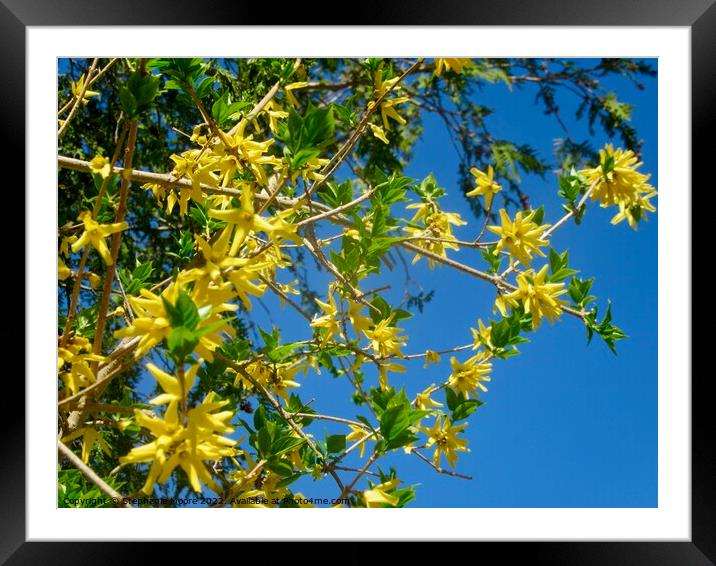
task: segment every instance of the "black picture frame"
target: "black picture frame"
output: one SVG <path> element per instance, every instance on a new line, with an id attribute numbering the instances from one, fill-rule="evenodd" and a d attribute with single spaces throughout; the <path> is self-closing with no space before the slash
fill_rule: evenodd
<path id="1" fill-rule="evenodd" d="M 303 14 L 334 14 L 331 24 L 452 25 L 690 26 L 692 38 L 692 184 L 713 191 L 710 148 L 715 124 L 713 108 L 716 97 L 716 7 L 713 0 L 570 0 L 510 0 L 501 2 L 445 0 L 438 2 L 414 0 L 383 5 L 369 5 L 353 10 L 352 20 L 340 22 L 329 2 L 325 13 L 315 1 Z M 224 25 L 317 23 L 285 11 L 276 18 L 242 3 L 214 0 L 204 0 L 201 5 L 185 0 L 138 1 L 76 0 L 67 3 L 48 0 L 0 0 L 0 71 L 0 113 L 6 140 L 10 139 L 16 151 L 25 146 L 25 39 L 27 26 L 64 25 Z M 598 542 L 490 543 L 489 549 L 499 551 L 501 561 L 528 559 L 531 563 L 568 564 L 650 564 L 706 565 L 716 563 L 716 457 L 711 408 L 716 388 L 709 370 L 688 376 L 670 376 L 681 379 L 692 378 L 692 534 L 690 542 Z M 5 421 L 0 449 L 0 564 L 30 564 L 99 563 L 110 564 L 149 560 L 154 551 L 145 543 L 129 543 L 130 547 L 119 547 L 120 543 L 93 542 L 72 544 L 25 542 L 25 424 L 24 404 L 19 415 Z M 14 375 L 6 374 L 3 391 L 6 399 L 25 399 L 25 384 Z M 162 559 L 171 562 L 173 553 L 183 563 L 184 545 L 161 545 Z M 341 560 L 358 561 L 360 553 L 341 553 Z M 231 556 L 213 544 L 210 557 Z M 31 355 L 32 345 L 26 344 L 26 355 Z M 251 561 L 260 557 L 249 550 Z M 34 204 L 26 202 L 26 213 Z M 20 176 L 13 183 L 20 187 Z"/>

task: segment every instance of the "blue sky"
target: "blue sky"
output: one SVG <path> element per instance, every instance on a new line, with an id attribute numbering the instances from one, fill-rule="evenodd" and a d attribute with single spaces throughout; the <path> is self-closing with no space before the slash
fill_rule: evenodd
<path id="1" fill-rule="evenodd" d="M 473 476 L 471 481 L 440 475 L 417 458 L 399 452 L 380 460 L 384 469 L 393 464 L 405 484 L 418 484 L 415 507 L 657 507 L 657 241 L 658 215 L 653 215 L 634 233 L 625 222 L 613 227 L 609 222 L 615 211 L 590 207 L 581 226 L 570 223 L 556 232 L 551 243 L 558 252 L 569 248 L 571 266 L 581 271 L 580 277 L 597 277 L 593 291 L 599 297 L 600 313 L 611 298 L 615 321 L 630 337 L 619 343 L 617 357 L 597 338 L 587 347 L 584 327 L 570 316 L 551 326 L 546 321 L 521 349 L 522 355 L 494 363 L 490 389 L 480 397 L 486 404 L 470 417 L 465 436 L 472 451 L 460 454 L 456 471 Z M 401 323 L 410 338 L 405 353 L 446 349 L 471 342 L 470 326 L 492 317 L 494 287 L 444 266 L 429 270 L 424 259 L 412 268 L 413 278 L 427 291 L 436 291 L 423 313 Z M 554 139 L 564 135 L 555 120 L 534 104 L 534 88 L 510 90 L 498 83 L 476 94 L 475 101 L 496 110 L 486 121 L 496 137 L 534 146 L 543 158 L 551 159 Z M 425 130 L 405 174 L 419 180 L 432 173 L 449 194 L 441 202 L 445 210 L 458 212 L 471 224 L 454 230 L 459 239 L 472 239 L 480 228 L 458 186 L 457 157 L 439 117 L 424 115 Z M 634 106 L 632 123 L 643 140 L 643 171 L 652 174 L 651 183 L 657 187 L 657 79 L 644 78 L 645 90 L 638 90 L 626 79 L 606 79 L 602 83 Z M 317 412 L 352 417 L 370 414 L 351 403 L 352 386 L 325 373 L 305 377 L 298 392 Z M 281 309 L 276 298 L 268 294 L 254 305 L 253 316 L 262 327 L 280 326 L 285 341 L 310 338 L 306 322 L 290 309 Z M 533 206 L 545 205 L 545 222 L 553 223 L 562 215 L 556 176 L 548 172 L 544 179 L 525 175 L 522 185 Z M 391 384 L 405 389 L 411 396 L 432 383 L 441 383 L 449 374 L 449 356 L 444 356 L 441 363 L 424 369 L 421 360 L 410 363 L 406 374 L 391 374 Z M 403 299 L 404 279 L 401 266 L 361 285 L 364 290 L 388 283 L 393 287 L 383 295 L 394 305 Z M 566 123 L 577 140 L 589 137 L 586 122 L 575 122 L 576 99 L 567 93 L 558 99 Z M 291 486 L 306 496 L 335 497 L 337 489 L 330 479 L 315 482 L 307 477 Z M 339 424 L 315 421 L 309 431 L 317 437 L 347 431 Z M 485 267 L 478 253 L 468 250 L 449 256 L 479 268 Z M 328 276 L 310 270 L 310 287 L 325 295 Z M 596 148 L 610 141 L 598 127 L 592 143 Z M 155 384 L 149 377 L 139 387 L 148 393 Z M 393 211 L 405 217 L 412 216 L 398 204 Z M 360 465 L 358 458 L 348 458 L 345 465 Z M 375 384 L 375 376 L 367 370 L 368 384 Z"/>

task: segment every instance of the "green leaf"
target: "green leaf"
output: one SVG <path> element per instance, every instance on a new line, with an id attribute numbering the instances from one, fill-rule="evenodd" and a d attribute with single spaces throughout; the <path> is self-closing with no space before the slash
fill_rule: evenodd
<path id="1" fill-rule="evenodd" d="M 135 97 L 131 91 L 126 87 L 120 87 L 119 94 L 120 100 L 123 110 L 127 115 L 130 119 L 134 117 L 137 112 L 138 105 Z"/>
<path id="2" fill-rule="evenodd" d="M 257 447 L 262 457 L 267 457 L 271 455 L 272 440 L 273 441 L 269 428 L 270 421 L 266 421 L 264 427 L 258 430 L 257 439 L 258 444 Z"/>
<path id="3" fill-rule="evenodd" d="M 493 245 L 485 248 L 481 249 L 481 254 L 483 258 L 489 265 L 488 273 L 496 273 L 499 271 L 502 260 L 502 256 L 495 253 L 497 246 Z"/>
<path id="4" fill-rule="evenodd" d="M 568 268 L 568 251 L 563 252 L 562 254 L 558 254 L 554 249 L 550 247 L 549 260 L 550 271 L 551 273 L 547 280 L 551 282 L 559 282 L 576 273 L 578 271 Z"/>
<path id="5" fill-rule="evenodd" d="M 377 295 L 369 302 L 377 309 L 370 309 L 370 316 L 372 321 L 377 324 L 379 322 L 386 319 L 390 316 L 391 312 L 391 307 L 381 296 Z"/>
<path id="6" fill-rule="evenodd" d="M 188 328 L 181 326 L 178 327 L 173 327 L 167 339 L 167 346 L 174 356 L 175 358 L 180 360 L 186 358 L 194 350 L 200 339 Z"/>
<path id="7" fill-rule="evenodd" d="M 576 277 L 573 277 L 567 290 L 570 297 L 575 304 L 583 308 L 597 299 L 589 293 L 594 282 L 594 278 L 583 280 Z"/>
<path id="8" fill-rule="evenodd" d="M 272 458 L 267 461 L 265 465 L 268 470 L 277 474 L 283 478 L 288 478 L 294 476 L 294 470 L 292 465 L 287 462 Z"/>
<path id="9" fill-rule="evenodd" d="M 452 412 L 457 408 L 461 401 L 457 393 L 449 387 L 445 387 L 446 398 L 446 402 L 448 409 Z"/>
<path id="10" fill-rule="evenodd" d="M 172 328 L 185 327 L 190 330 L 194 330 L 200 321 L 200 317 L 196 306 L 184 289 L 182 289 L 177 300 L 175 305 L 171 305 L 163 296 L 162 300 Z"/>
<path id="11" fill-rule="evenodd" d="M 271 450 L 274 455 L 278 456 L 291 451 L 299 447 L 306 442 L 303 438 L 293 436 L 289 434 L 286 434 L 274 440 L 271 447 Z"/>
<path id="12" fill-rule="evenodd" d="M 451 418 L 452 422 L 457 422 L 466 418 L 471 414 L 478 408 L 485 403 L 481 401 L 476 399 L 472 399 L 470 400 L 465 400 L 456 407 L 452 414 Z"/>
<path id="13" fill-rule="evenodd" d="M 392 397 L 388 402 L 386 408 L 380 416 L 380 434 L 385 440 L 385 449 L 388 450 L 394 449 L 414 442 L 417 438 L 410 428 L 430 411 L 413 410 L 407 397 L 402 389 L 398 394 Z"/>
<path id="14" fill-rule="evenodd" d="M 326 440 L 327 448 L 328 453 L 339 453 L 345 450 L 346 444 L 346 435 L 337 434 L 335 435 L 329 435 Z"/>

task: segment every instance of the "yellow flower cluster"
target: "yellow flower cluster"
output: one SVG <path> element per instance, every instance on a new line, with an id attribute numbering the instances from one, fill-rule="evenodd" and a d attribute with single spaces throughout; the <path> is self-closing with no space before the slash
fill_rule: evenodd
<path id="1" fill-rule="evenodd" d="M 82 234 L 71 246 L 72 251 L 76 253 L 81 249 L 88 245 L 92 245 L 100 254 L 106 265 L 112 265 L 113 261 L 109 250 L 104 239 L 108 236 L 128 228 L 127 222 L 122 222 L 110 224 L 100 224 L 94 219 L 89 211 L 83 211 L 79 216 L 79 220 L 83 222 L 84 226 L 84 230 Z"/>
<path id="2" fill-rule="evenodd" d="M 385 132 L 390 130 L 389 118 L 402 125 L 406 124 L 405 118 L 400 115 L 395 108 L 396 105 L 410 101 L 409 96 L 400 96 L 390 97 L 388 93 L 395 93 L 399 91 L 401 87 L 396 85 L 399 79 L 398 76 L 388 79 L 384 79 L 384 69 L 378 69 L 374 74 L 374 97 L 378 99 L 385 96 L 380 104 L 380 113 L 382 126 L 369 123 L 370 128 L 374 136 L 387 144 L 389 143 Z M 368 103 L 369 110 L 376 104 L 372 101 Z"/>
<path id="3" fill-rule="evenodd" d="M 558 298 L 567 292 L 564 288 L 564 283 L 553 283 L 545 282 L 547 275 L 548 266 L 546 264 L 538 273 L 531 269 L 517 276 L 517 289 L 510 293 L 498 296 L 495 304 L 503 316 L 506 316 L 507 307 L 516 307 L 521 304 L 524 306 L 525 312 L 532 315 L 532 323 L 534 328 L 539 327 L 542 317 L 546 317 L 551 323 L 561 315 L 562 307 L 567 302 Z"/>
<path id="4" fill-rule="evenodd" d="M 140 336 L 140 341 L 135 351 L 135 358 L 139 359 L 155 346 L 168 337 L 172 330 L 164 300 L 173 305 L 178 299 L 182 285 L 177 281 L 167 286 L 160 296 L 147 289 L 141 289 L 139 297 L 132 296 L 127 299 L 136 316 L 130 325 L 115 332 L 116 338 Z M 204 315 L 198 326 L 198 330 L 210 328 L 208 332 L 201 336 L 195 350 L 198 355 L 207 360 L 213 360 L 213 351 L 223 343 L 222 333 L 232 336 L 236 333 L 220 316 L 221 312 L 237 310 L 237 305 L 225 303 L 236 294 L 229 283 L 218 287 L 213 285 L 208 288 L 204 301 L 198 301 L 198 294 L 202 290 L 196 288 L 189 294 Z"/>
<path id="5" fill-rule="evenodd" d="M 234 412 L 229 410 L 218 412 L 228 401 L 217 401 L 214 392 L 209 393 L 199 405 L 188 410 L 185 415 L 180 415 L 179 408 L 186 399 L 195 379 L 198 363 L 186 372 L 182 379 L 168 374 L 152 364 L 147 364 L 147 368 L 165 392 L 149 402 L 155 405 L 167 405 L 163 418 L 149 415 L 135 408 L 136 423 L 150 432 L 154 440 L 144 445 L 133 448 L 126 456 L 120 458 L 120 463 L 152 463 L 142 491 L 151 496 L 156 482 L 165 483 L 177 467 L 181 468 L 187 476 L 190 485 L 195 492 L 201 492 L 202 484 L 219 493 L 220 489 L 204 463 L 236 455 L 236 441 L 224 436 L 235 431 L 230 425 Z"/>
<path id="6" fill-rule="evenodd" d="M 435 58 L 435 75 L 440 76 L 444 70 L 453 71 L 460 74 L 464 68 L 468 67 L 472 64 L 472 60 L 469 58 Z"/>
<path id="7" fill-rule="evenodd" d="M 257 359 L 246 366 L 245 371 L 261 385 L 267 389 L 287 400 L 289 389 L 300 387 L 300 384 L 294 380 L 296 375 L 302 368 L 301 364 L 287 363 L 268 363 Z M 253 384 L 248 380 L 238 371 L 234 383 L 235 387 L 240 385 L 245 389 L 250 391 L 254 390 Z M 229 367 L 229 371 L 233 371 Z"/>
<path id="8" fill-rule="evenodd" d="M 488 230 L 500 236 L 495 249 L 495 256 L 506 247 L 509 252 L 510 265 L 513 265 L 515 259 L 519 260 L 525 267 L 530 265 L 533 254 L 545 257 L 540 248 L 548 245 L 548 241 L 542 238 L 543 233 L 550 225 L 539 225 L 533 221 L 537 211 L 526 212 L 520 211 L 516 213 L 514 220 L 510 219 L 505 209 L 500 209 L 501 226 L 487 226 Z"/>
<path id="9" fill-rule="evenodd" d="M 447 257 L 447 249 L 460 250 L 459 246 L 454 242 L 458 241 L 452 233 L 452 226 L 462 226 L 467 224 L 458 213 L 443 212 L 434 201 L 425 202 L 408 205 L 407 209 L 418 209 L 410 222 L 420 226 L 407 226 L 403 229 L 415 240 L 415 245 L 441 257 Z M 427 257 L 430 269 L 434 267 L 435 261 L 431 257 Z M 412 262 L 414 265 L 422 256 L 417 253 Z"/>
<path id="10" fill-rule="evenodd" d="M 65 386 L 71 395 L 75 395 L 82 389 L 94 383 L 96 379 L 89 362 L 102 362 L 107 361 L 105 357 L 92 353 L 92 343 L 87 339 L 78 335 L 74 335 L 68 339 L 63 347 L 58 348 L 58 368 L 59 374 Z"/>
<path id="11" fill-rule="evenodd" d="M 615 149 L 609 144 L 599 151 L 600 162 L 597 167 L 584 169 L 579 172 L 590 186 L 594 185 L 591 195 L 593 201 L 599 200 L 600 207 L 617 206 L 620 210 L 612 219 L 612 224 L 616 224 L 626 219 L 632 229 L 636 229 L 637 222 L 642 219 L 646 219 L 646 211 L 655 212 L 655 207 L 649 200 L 657 195 L 657 191 L 647 182 L 651 176 L 636 171 L 642 164 L 631 150 Z"/>

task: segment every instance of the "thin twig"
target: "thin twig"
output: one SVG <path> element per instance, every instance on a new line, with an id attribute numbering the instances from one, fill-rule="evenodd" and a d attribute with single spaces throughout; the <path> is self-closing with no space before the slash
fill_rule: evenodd
<path id="1" fill-rule="evenodd" d="M 338 499 L 342 499 L 351 493 L 354 487 L 363 475 L 367 473 L 369 468 L 377 459 L 379 455 L 378 451 L 375 451 L 368 459 L 366 463 L 360 471 L 356 475 L 349 485 L 346 486 L 338 497 Z"/>
<path id="2" fill-rule="evenodd" d="M 303 220 L 297 223 L 295 227 L 299 228 L 342 213 L 356 205 L 370 198 L 378 187 L 372 188 L 358 197 L 347 203 L 330 210 L 321 213 Z"/>
<path id="3" fill-rule="evenodd" d="M 215 351 L 214 356 L 218 359 L 237 372 L 252 385 L 257 392 L 263 396 L 289 425 L 306 443 L 309 447 L 321 460 L 325 460 L 325 455 L 307 435 L 302 428 L 297 425 L 281 405 L 265 387 L 246 371 L 244 367 Z M 343 485 L 337 474 L 333 470 L 329 470 L 329 472 L 341 489 Z"/>
<path id="4" fill-rule="evenodd" d="M 92 77 L 87 84 L 87 88 L 88 88 L 103 76 L 118 60 L 118 57 L 110 60 L 108 64 L 103 68 L 99 70 L 97 74 Z M 75 96 L 73 95 L 67 102 L 58 112 L 58 117 L 63 114 L 72 106 Z"/>
<path id="5" fill-rule="evenodd" d="M 98 58 L 94 58 L 87 73 L 87 78 L 84 82 L 83 87 L 69 113 L 67 117 L 64 121 L 57 134 L 58 139 L 63 135 L 76 113 L 84 98 L 85 93 L 88 89 L 90 77 L 91 77 L 98 62 Z"/>
<path id="6" fill-rule="evenodd" d="M 443 474 L 453 477 L 469 480 L 473 479 L 471 476 L 462 474 L 441 468 L 442 467 L 437 466 L 421 453 L 416 448 L 410 451 L 417 456 L 422 460 L 432 467 L 436 472 Z"/>
<path id="7" fill-rule="evenodd" d="M 369 427 L 362 423 L 348 419 L 327 415 L 308 413 L 292 413 L 292 416 L 302 418 L 306 418 L 322 420 L 331 421 L 354 426 L 370 431 Z"/>
<path id="8" fill-rule="evenodd" d="M 308 188 L 303 196 L 304 200 L 309 200 L 312 194 L 327 181 L 330 176 L 334 173 L 356 144 L 365 129 L 372 114 L 378 110 L 382 102 L 405 78 L 419 67 L 422 63 L 424 59 L 420 58 L 398 77 L 397 81 L 370 105 L 354 130 L 352 134 L 338 151 L 331 159 L 331 160 L 321 172 L 321 178 L 317 180 Z"/>

